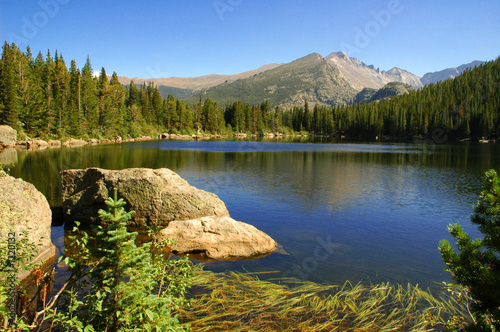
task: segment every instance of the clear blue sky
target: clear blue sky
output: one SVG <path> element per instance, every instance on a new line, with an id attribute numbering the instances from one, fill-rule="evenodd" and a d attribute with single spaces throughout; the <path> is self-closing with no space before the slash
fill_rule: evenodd
<path id="1" fill-rule="evenodd" d="M 45 55 L 48 49 L 62 53 L 67 65 L 74 58 L 81 69 L 88 54 L 94 70 L 105 68 L 109 75 L 115 70 L 120 76 L 153 78 L 174 76 L 188 77 L 212 74 L 233 74 L 257 68 L 268 63 L 286 63 L 314 52 L 326 56 L 332 52 L 344 50 L 351 56 L 384 70 L 399 67 L 420 76 L 427 72 L 435 71 L 476 60 L 492 60 L 500 55 L 500 0 L 382 0 L 361 1 L 311 0 L 160 0 L 155 1 L 119 0 L 0 0 L 0 36 L 2 41 L 15 42 L 24 50 L 28 44 L 35 55 L 40 51 Z"/>

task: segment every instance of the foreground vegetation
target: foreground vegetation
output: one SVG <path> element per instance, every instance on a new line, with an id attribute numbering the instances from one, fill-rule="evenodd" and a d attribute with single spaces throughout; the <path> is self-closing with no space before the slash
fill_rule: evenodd
<path id="1" fill-rule="evenodd" d="M 235 101 L 222 106 L 208 99 L 199 101 L 196 105 L 189 105 L 172 95 L 162 98 L 158 86 L 144 83 L 138 87 L 132 81 L 128 87 L 120 85 L 116 71 L 109 77 L 103 67 L 99 76 L 93 77 L 93 70 L 89 57 L 80 71 L 73 59 L 68 70 L 64 57 L 60 53 L 33 56 L 29 48 L 24 53 L 14 44 L 5 43 L 0 62 L 0 124 L 7 124 L 19 131 L 19 139 L 32 138 L 97 138 L 152 136 L 165 132 L 179 134 L 208 133 L 216 134 L 247 133 L 253 134 L 306 132 L 318 135 L 341 136 L 372 140 L 376 137 L 389 136 L 396 138 L 430 138 L 438 144 L 452 138 L 497 138 L 500 134 L 500 59 L 486 63 L 451 80 L 429 85 L 416 91 L 381 102 L 373 102 L 368 104 L 340 105 L 331 108 L 324 106 L 309 106 L 307 101 L 290 109 L 280 109 L 266 100 L 256 105 Z"/>
<path id="2" fill-rule="evenodd" d="M 43 277 L 39 275 L 36 279 L 39 290 L 28 298 L 20 292 L 18 281 L 15 289 L 13 283 L 9 281 L 12 271 L 9 267 L 25 265 L 26 254 L 18 256 L 7 255 L 1 256 L 0 315 L 3 320 L 3 331 L 134 331 L 185 331 L 178 320 L 176 312 L 180 307 L 187 305 L 185 294 L 192 276 L 192 265 L 188 259 L 171 260 L 162 252 L 163 244 L 155 241 L 137 247 L 135 241 L 137 233 L 128 231 L 126 224 L 134 212 L 125 212 L 123 199 L 117 199 L 115 189 L 115 197 L 105 201 L 110 211 L 99 210 L 99 214 L 102 220 L 108 223 L 105 227 L 97 227 L 95 237 L 78 229 L 79 223 L 73 230 L 79 234 L 71 237 L 62 257 L 71 274 L 56 295 L 49 297 L 52 270 Z M 33 247 L 21 248 L 26 241 L 20 240 L 20 252 L 32 251 Z M 4 255 L 8 246 L 7 241 L 2 241 L 1 252 Z M 13 317 L 11 309 L 12 304 L 19 317 Z M 35 275 L 41 272 L 38 266 L 35 270 Z M 99 243 L 95 247 L 89 243 Z M 19 298 L 24 301 L 15 302 Z M 158 230 L 150 229 L 153 233 Z"/>
<path id="3" fill-rule="evenodd" d="M 500 178 L 495 170 L 489 170 L 485 175 L 483 190 L 480 195 L 480 199 L 474 207 L 475 212 L 471 219 L 473 223 L 479 226 L 479 230 L 485 237 L 472 240 L 459 224 L 449 225 L 449 232 L 455 239 L 457 250 L 446 240 L 440 241 L 439 250 L 456 284 L 448 285 L 449 289 L 455 290 L 458 284 L 460 288 L 457 293 L 467 305 L 472 315 L 473 325 L 466 329 L 470 331 L 500 331 Z"/>
<path id="4" fill-rule="evenodd" d="M 250 274 L 236 273 L 216 273 L 201 271 L 195 275 L 192 305 L 189 309 L 183 309 L 180 314 L 182 320 L 190 323 L 194 331 L 432 331 L 438 326 L 444 327 L 452 316 L 465 316 L 463 308 L 454 297 L 450 297 L 445 294 L 438 298 L 414 285 L 395 285 L 388 283 L 367 286 L 360 283 L 355 285 L 348 282 L 341 286 L 319 284 L 305 281 L 287 280 L 263 281 Z"/>
<path id="5" fill-rule="evenodd" d="M 129 232 L 125 225 L 133 212 L 124 212 L 124 200 L 115 198 L 106 201 L 110 211 L 99 211 L 100 217 L 110 222 L 109 226 L 98 228 L 95 238 L 74 228 L 80 235 L 71 238 L 65 252 L 64 260 L 72 274 L 55 296 L 49 298 L 50 278 L 37 276 L 38 292 L 18 308 L 19 317 L 11 317 L 10 304 L 13 298 L 12 285 L 9 280 L 13 267 L 21 266 L 33 256 L 37 248 L 22 237 L 16 244 L 17 256 L 14 263 L 6 252 L 11 249 L 5 238 L 0 245 L 1 261 L 0 278 L 0 317 L 3 321 L 2 331 L 180 331 L 192 329 L 202 331 L 425 331 L 448 329 L 454 331 L 498 331 L 500 324 L 500 298 L 499 294 L 500 274 L 500 179 L 495 171 L 486 172 L 484 188 L 476 205 L 472 220 L 485 235 L 484 239 L 471 240 L 458 224 L 450 226 L 449 231 L 455 238 L 458 246 L 455 250 L 446 240 L 440 243 L 440 252 L 456 284 L 445 284 L 446 293 L 435 295 L 414 285 L 395 285 L 388 283 L 375 285 L 353 284 L 347 281 L 343 286 L 320 284 L 292 279 L 260 280 L 251 273 L 215 273 L 192 267 L 187 259 L 171 260 L 163 255 L 161 244 L 154 241 L 137 248 L 135 241 L 136 233 Z M 30 303 L 38 303 L 35 311 L 29 311 Z M 153 238 L 158 229 L 149 229 Z M 89 245 L 93 240 L 99 243 L 98 247 Z M 188 286 L 191 299 L 186 299 Z"/>

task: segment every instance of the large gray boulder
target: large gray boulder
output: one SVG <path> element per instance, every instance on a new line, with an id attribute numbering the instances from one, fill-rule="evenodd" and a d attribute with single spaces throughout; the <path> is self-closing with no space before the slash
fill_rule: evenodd
<path id="1" fill-rule="evenodd" d="M 29 241 L 35 244 L 41 244 L 38 248 L 38 252 L 30 262 L 37 264 L 43 261 L 53 260 L 55 257 L 56 249 L 51 240 L 51 228 L 52 215 L 50 207 L 46 198 L 37 190 L 33 184 L 24 181 L 7 175 L 4 171 L 0 171 L 0 239 L 7 239 L 10 233 L 15 233 L 17 241 L 19 241 L 23 231 L 27 231 Z M 18 275 L 18 279 L 24 279 L 29 275 L 30 271 L 21 271 Z"/>
<path id="2" fill-rule="evenodd" d="M 106 170 L 97 168 L 61 171 L 63 206 L 66 221 L 79 221 L 83 224 L 99 224 L 98 209 L 107 209 L 104 201 L 113 194 L 113 188 L 117 188 L 118 196 L 127 202 L 126 209 L 136 211 L 129 226 L 140 226 L 150 224 L 167 226 L 162 231 L 160 236 L 164 238 L 173 238 L 177 244 L 172 250 L 177 253 L 194 253 L 208 259 L 243 258 L 269 254 L 275 250 L 277 245 L 274 240 L 254 227 L 231 218 L 225 205 L 216 195 L 191 186 L 176 173 L 168 169 L 152 169 L 136 168 L 120 170 Z"/>
<path id="3" fill-rule="evenodd" d="M 0 125 L 0 148 L 15 146 L 16 141 L 17 137 L 17 131 L 11 127 L 6 125 Z"/>
<path id="4" fill-rule="evenodd" d="M 113 189 L 117 188 L 119 198 L 123 198 L 127 202 L 126 209 L 136 211 L 131 221 L 131 225 L 140 226 L 153 224 L 166 226 L 172 220 L 186 220 L 206 216 L 225 216 L 229 215 L 224 203 L 214 194 L 190 186 L 187 182 L 174 172 L 168 169 L 156 169 L 134 168 L 119 170 L 108 170 L 97 168 L 89 168 L 87 169 L 74 169 L 61 172 L 63 208 L 66 221 L 79 221 L 83 224 L 100 224 L 101 221 L 98 216 L 98 209 L 108 209 L 104 202 L 107 198 L 113 196 Z"/>

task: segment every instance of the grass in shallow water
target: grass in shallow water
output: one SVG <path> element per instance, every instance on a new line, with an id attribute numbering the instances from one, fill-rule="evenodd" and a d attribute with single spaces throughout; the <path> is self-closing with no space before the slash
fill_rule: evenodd
<path id="1" fill-rule="evenodd" d="M 418 286 L 385 283 L 369 286 L 347 282 L 343 286 L 331 285 L 324 285 L 306 281 L 287 280 L 263 281 L 250 274 L 229 272 L 225 273 L 215 273 L 207 271 L 200 271 L 194 279 L 192 307 L 180 312 L 180 318 L 191 325 L 193 331 L 430 331 L 435 330 L 428 321 L 427 310 L 431 309 L 439 320 L 445 321 L 448 316 L 463 315 L 462 308 L 453 298 L 442 296 L 438 299 L 428 291 L 421 290 Z"/>

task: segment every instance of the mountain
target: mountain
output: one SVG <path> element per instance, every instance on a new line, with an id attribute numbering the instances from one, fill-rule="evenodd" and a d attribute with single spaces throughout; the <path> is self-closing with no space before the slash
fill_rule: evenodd
<path id="1" fill-rule="evenodd" d="M 250 77 L 267 70 L 275 68 L 282 64 L 273 64 L 268 64 L 256 69 L 233 75 L 219 75 L 215 74 L 196 77 L 192 77 L 184 78 L 180 77 L 158 78 L 130 78 L 123 76 L 118 78 L 120 83 L 124 85 L 129 85 L 131 80 L 133 80 L 135 84 L 140 84 L 152 82 L 160 87 L 163 86 L 166 91 L 169 87 L 173 91 L 177 91 L 174 89 L 180 89 L 184 95 L 188 91 L 192 92 L 197 90 L 215 86 L 222 83 Z"/>
<path id="2" fill-rule="evenodd" d="M 134 78 L 134 84 L 142 84 L 146 82 L 152 82 L 158 85 L 161 94 L 165 99 L 170 93 L 192 105 L 196 104 L 201 99 L 210 98 L 222 106 L 241 99 L 245 103 L 258 104 L 267 99 L 273 105 L 288 107 L 302 105 L 306 99 L 312 104 L 330 105 L 357 103 L 368 103 L 372 101 L 385 99 L 411 90 L 409 86 L 418 89 L 427 84 L 456 77 L 468 68 L 472 68 L 484 62 L 478 61 L 433 73 L 427 73 L 421 78 L 405 70 L 396 67 L 386 71 L 377 69 L 372 65 L 367 65 L 356 58 L 350 57 L 345 52 L 334 52 L 324 58 L 316 52 L 287 64 L 269 64 L 256 69 L 233 75 L 209 75 L 185 78 L 176 77 L 152 79 Z M 125 85 L 129 84 L 131 79 L 127 77 L 119 77 L 120 82 Z M 395 81 L 402 84 L 389 84 Z"/>
<path id="3" fill-rule="evenodd" d="M 476 60 L 468 64 L 465 64 L 455 68 L 450 68 L 435 72 L 430 73 L 426 73 L 421 79 L 422 83 L 425 85 L 442 81 L 449 79 L 452 79 L 460 75 L 467 69 L 474 68 L 483 64 L 485 62 Z"/>
<path id="4" fill-rule="evenodd" d="M 303 104 L 306 99 L 310 104 L 333 105 L 349 103 L 357 92 L 345 79 L 339 69 L 332 66 L 318 53 L 313 53 L 287 64 L 282 65 L 247 78 L 225 83 L 199 91 L 191 98 L 185 99 L 188 104 L 196 104 L 200 98 L 204 99 L 208 97 L 222 105 L 241 99 L 245 103 L 258 104 L 267 99 L 271 105 L 278 105 L 282 107 L 289 107 Z"/>
<path id="5" fill-rule="evenodd" d="M 365 88 L 357 94 L 355 98 L 353 99 L 353 103 L 360 103 L 364 104 L 369 103 L 375 101 L 381 101 L 389 99 L 395 96 L 398 96 L 403 94 L 407 94 L 413 91 L 416 91 L 414 87 L 408 84 L 400 82 L 390 82 L 382 88 L 378 90 L 370 88 Z"/>
<path id="6" fill-rule="evenodd" d="M 345 52 L 335 52 L 328 55 L 325 59 L 332 67 L 339 69 L 346 81 L 355 89 L 359 91 L 365 88 L 380 89 L 390 82 L 396 81 L 408 84 L 416 88 L 422 87 L 423 85 L 419 77 L 399 68 L 393 68 L 388 71 L 383 71 L 376 69 L 371 65 L 369 66 L 355 58 L 351 58 Z"/>

